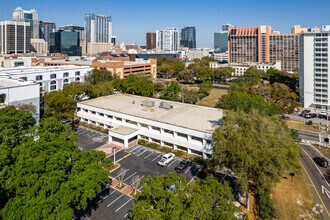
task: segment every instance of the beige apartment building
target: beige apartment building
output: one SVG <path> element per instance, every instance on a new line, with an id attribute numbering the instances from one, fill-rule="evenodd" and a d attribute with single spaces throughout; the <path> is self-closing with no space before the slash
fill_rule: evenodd
<path id="1" fill-rule="evenodd" d="M 299 50 L 298 49 L 298 34 L 281 34 L 272 31 L 272 27 L 264 25 L 263 26 L 244 28 L 239 28 L 229 27 L 228 32 L 228 49 L 229 53 L 228 55 L 229 63 L 273 63 L 277 61 L 281 61 L 281 69 L 284 71 L 292 72 L 298 69 Z"/>
<path id="2" fill-rule="evenodd" d="M 156 78 L 157 74 L 157 59 L 153 59 L 145 60 L 141 59 L 137 59 L 134 61 L 130 61 L 108 60 L 94 60 L 91 65 L 95 68 L 104 68 L 110 71 L 111 71 L 114 76 L 117 76 L 122 79 L 127 77 L 132 74 L 137 75 L 144 75 L 149 76 L 152 78 Z"/>
<path id="3" fill-rule="evenodd" d="M 82 51 L 82 55 L 85 56 L 94 56 L 98 54 L 103 52 L 107 52 L 114 49 L 114 47 L 112 43 L 91 43 L 81 42 L 80 44 Z"/>

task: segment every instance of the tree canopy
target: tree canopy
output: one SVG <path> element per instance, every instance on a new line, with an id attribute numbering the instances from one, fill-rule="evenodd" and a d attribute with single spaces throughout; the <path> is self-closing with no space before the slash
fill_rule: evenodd
<path id="1" fill-rule="evenodd" d="M 111 72 L 104 68 L 98 69 L 99 68 L 94 68 L 94 69 L 87 74 L 86 73 L 85 80 L 85 81 L 90 83 L 94 85 L 105 82 L 108 82 L 112 80 L 113 78 L 113 76 Z"/>
<path id="2" fill-rule="evenodd" d="M 158 72 L 165 73 L 169 74 L 174 75 L 178 74 L 180 71 L 184 70 L 185 66 L 182 60 L 177 58 L 158 57 L 157 57 L 157 66 Z"/>
<path id="3" fill-rule="evenodd" d="M 118 90 L 120 90 L 123 92 L 135 95 L 138 95 L 150 97 L 153 95 L 155 88 L 154 90 L 154 85 L 152 81 L 151 81 L 149 77 L 133 75 L 131 75 L 124 79 L 115 79 L 113 82 L 113 87 Z"/>
<path id="4" fill-rule="evenodd" d="M 179 84 L 176 82 L 171 82 L 171 84 L 165 87 L 160 93 L 160 98 L 163 99 L 173 101 L 178 101 L 179 99 L 179 94 L 181 90 Z"/>
<path id="5" fill-rule="evenodd" d="M 132 208 L 129 218 L 132 219 L 155 219 L 153 220 L 167 219 L 236 219 L 233 214 L 237 211 L 233 203 L 234 199 L 231 189 L 228 185 L 221 184 L 211 176 L 204 180 L 196 180 L 195 184 L 188 185 L 184 176 L 172 172 L 164 176 L 146 177 L 142 182 L 143 188 L 142 192 L 137 194 L 136 201 Z"/>
<path id="6" fill-rule="evenodd" d="M 284 172 L 298 170 L 300 154 L 300 148 L 291 134 L 291 132 L 278 118 L 264 117 L 258 111 L 254 110 L 249 113 L 228 111 L 221 126 L 217 128 L 213 135 L 214 147 L 214 153 L 213 160 L 219 165 L 223 165 L 231 169 L 235 173 L 243 191 L 250 190 L 257 186 L 257 187 L 271 184 L 278 180 Z"/>
<path id="7" fill-rule="evenodd" d="M 60 123 L 54 118 L 49 118 L 42 120 L 40 124 L 33 126 L 34 120 L 28 113 L 16 110 L 12 107 L 8 107 L 0 110 L 0 158 L 0 205 L 0 216 L 4 219 L 72 219 L 75 213 L 85 210 L 95 196 L 101 189 L 101 185 L 109 182 L 108 173 L 111 164 L 111 160 L 105 160 L 105 154 L 94 150 L 88 151 L 82 151 L 75 146 L 76 134 L 71 131 L 70 126 L 65 126 Z"/>

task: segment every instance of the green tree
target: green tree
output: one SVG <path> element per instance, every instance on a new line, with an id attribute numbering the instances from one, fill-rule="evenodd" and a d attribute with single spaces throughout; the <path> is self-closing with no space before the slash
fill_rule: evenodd
<path id="1" fill-rule="evenodd" d="M 48 93 L 47 93 L 44 98 L 44 117 L 54 117 L 60 120 L 63 119 L 73 119 L 74 113 L 76 109 L 76 103 L 73 98 L 70 97 L 64 94 L 64 92 L 60 91 L 56 91 Z"/>
<path id="2" fill-rule="evenodd" d="M 204 82 L 200 84 L 199 85 L 199 91 L 197 92 L 204 94 L 206 96 L 208 96 L 210 94 L 212 87 L 212 86 L 211 82 Z"/>
<path id="3" fill-rule="evenodd" d="M 114 89 L 112 85 L 112 82 L 102 82 L 93 86 L 92 89 L 89 94 L 88 93 L 89 98 L 96 98 L 102 96 L 106 96 L 112 94 Z"/>
<path id="4" fill-rule="evenodd" d="M 194 184 L 188 185 L 184 176 L 172 172 L 164 176 L 146 177 L 142 182 L 143 188 L 142 192 L 137 194 L 136 201 L 132 208 L 130 219 L 235 219 L 234 214 L 236 210 L 232 202 L 233 200 L 233 196 L 230 188 L 226 185 L 220 184 L 217 180 L 212 177 L 207 178 L 205 181 L 197 180 Z"/>
<path id="5" fill-rule="evenodd" d="M 231 169 L 235 174 L 242 191 L 246 191 L 248 196 L 250 191 L 261 186 L 270 185 L 279 179 L 284 172 L 292 171 L 299 168 L 300 149 L 288 128 L 282 124 L 280 120 L 276 118 L 264 117 L 257 111 L 251 111 L 250 113 L 238 112 L 226 112 L 223 124 L 213 133 L 214 149 L 213 161 L 217 164 L 226 166 Z M 246 206 L 249 208 L 249 201 Z"/>
<path id="6" fill-rule="evenodd" d="M 72 83 L 65 85 L 62 91 L 65 96 L 69 97 L 76 102 L 77 102 L 81 101 L 83 97 L 89 96 L 92 92 L 94 86 L 92 84 L 88 83 L 75 82 L 73 83 Z"/>
<path id="7" fill-rule="evenodd" d="M 181 88 L 181 101 L 186 103 L 195 104 L 198 100 L 199 95 L 198 91 L 197 91 L 193 89 Z"/>
<path id="8" fill-rule="evenodd" d="M 158 72 L 165 73 L 169 74 L 174 75 L 178 74 L 180 71 L 184 70 L 185 66 L 182 60 L 177 58 L 158 57 L 157 58 L 157 66 Z"/>
<path id="9" fill-rule="evenodd" d="M 250 113 L 252 110 L 256 109 L 258 110 L 260 114 L 269 116 L 278 114 L 281 112 L 280 111 L 276 105 L 272 103 L 267 103 L 262 96 L 258 95 L 254 95 L 246 92 L 239 92 L 233 91 L 235 92 L 230 92 L 228 95 L 222 96 L 216 106 L 216 107 L 227 110 L 240 111 L 242 111 L 246 113 Z"/>
<path id="10" fill-rule="evenodd" d="M 171 84 L 164 88 L 160 93 L 160 98 L 163 99 L 173 101 L 178 101 L 179 99 L 179 94 L 181 89 L 180 88 L 179 84 L 176 82 L 171 82 Z"/>
<path id="11" fill-rule="evenodd" d="M 0 116 L 7 119 L 6 128 L 0 131 L 0 137 L 4 137 L 11 130 L 17 127 L 18 122 L 28 125 L 25 129 L 19 130 L 19 135 L 24 138 L 17 144 L 9 147 L 8 142 L 2 140 L 0 143 L 1 157 L 4 155 L 9 155 L 5 163 L 0 166 L 0 185 L 6 192 L 1 198 L 0 204 L 4 205 L 0 211 L 0 218 L 7 219 L 72 219 L 74 214 L 87 209 L 88 205 L 101 189 L 101 185 L 109 182 L 108 173 L 111 166 L 111 161 L 105 159 L 105 154 L 94 150 L 88 151 L 82 151 L 75 146 L 76 134 L 71 131 L 70 126 L 65 126 L 60 123 L 54 118 L 49 118 L 42 120 L 40 124 L 31 128 L 31 122 L 34 118 L 27 118 L 22 121 L 21 117 L 15 118 L 11 117 L 14 110 L 11 109 Z M 17 111 L 16 116 L 27 114 L 23 112 Z"/>
<path id="12" fill-rule="evenodd" d="M 87 74 L 86 73 L 85 80 L 85 81 L 90 83 L 94 85 L 104 82 L 108 82 L 112 80 L 113 78 L 113 76 L 111 72 L 104 68 L 98 69 L 99 68 L 94 68 L 94 69 Z"/>
<path id="13" fill-rule="evenodd" d="M 214 69 L 213 71 L 214 77 L 222 79 L 221 80 L 221 81 L 225 81 L 227 79 L 232 76 L 232 75 L 235 71 L 234 68 L 227 66 L 226 67 L 222 67 Z"/>
<path id="14" fill-rule="evenodd" d="M 193 83 L 195 76 L 196 78 L 196 74 L 193 70 L 189 69 L 185 69 L 181 71 L 180 71 L 177 78 L 179 81 L 183 81 L 187 83 Z"/>
<path id="15" fill-rule="evenodd" d="M 299 99 L 298 95 L 294 92 L 291 91 L 289 87 L 284 84 L 280 83 L 268 84 L 263 84 L 259 83 L 251 88 L 251 92 L 252 94 L 256 94 L 261 96 L 264 97 L 265 101 L 271 103 L 273 103 L 278 106 L 278 110 L 279 109 L 284 113 L 293 113 L 295 108 L 299 106 Z"/>

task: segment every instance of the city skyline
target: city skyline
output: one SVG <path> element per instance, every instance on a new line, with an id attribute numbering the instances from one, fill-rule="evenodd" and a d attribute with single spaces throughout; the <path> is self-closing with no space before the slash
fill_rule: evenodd
<path id="1" fill-rule="evenodd" d="M 35 0 L 28 1 L 14 0 L 2 5 L 0 12 L 0 21 L 11 20 L 12 14 L 16 7 L 21 7 L 26 10 L 35 9 L 39 15 L 39 20 L 43 20 L 55 22 L 57 27 L 69 24 L 74 24 L 84 26 L 84 15 L 90 13 L 101 14 L 111 16 L 113 21 L 113 35 L 117 36 L 117 43 L 124 42 L 126 44 L 137 43 L 140 45 L 145 45 L 145 33 L 152 32 L 170 27 L 177 27 L 180 29 L 186 26 L 196 26 L 197 47 L 213 47 L 213 33 L 220 31 L 222 23 L 230 23 L 238 27 L 251 27 L 261 25 L 271 25 L 274 30 L 278 30 L 282 33 L 289 33 L 294 24 L 299 24 L 305 27 L 312 27 L 330 23 L 329 17 L 327 14 L 327 6 L 330 6 L 330 2 L 322 1 L 322 7 L 315 10 L 311 10 L 316 3 L 311 1 L 292 1 L 288 2 L 283 0 L 271 2 L 259 1 L 253 1 L 248 4 L 244 1 L 235 1 L 235 3 L 216 1 L 212 0 L 205 2 L 205 1 L 181 2 L 170 0 L 165 3 L 159 2 L 151 4 L 149 1 L 128 1 L 124 4 L 118 1 L 110 2 L 103 0 L 98 0 L 92 3 L 88 2 L 66 1 L 59 0 L 54 3 Z"/>

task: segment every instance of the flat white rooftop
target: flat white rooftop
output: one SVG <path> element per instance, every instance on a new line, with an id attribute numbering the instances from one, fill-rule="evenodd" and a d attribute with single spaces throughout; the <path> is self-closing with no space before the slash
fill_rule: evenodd
<path id="1" fill-rule="evenodd" d="M 4 88 L 8 88 L 21 86 L 30 85 L 35 85 L 37 84 L 32 81 L 26 81 L 15 79 L 5 77 L 1 77 L 0 75 L 0 89 Z"/>
<path id="2" fill-rule="evenodd" d="M 210 108 L 206 107 L 163 100 L 139 96 L 118 93 L 113 95 L 106 96 L 81 102 L 79 103 L 81 104 L 89 106 L 117 112 L 133 116 L 151 120 L 169 124 L 208 133 L 213 133 L 217 126 L 222 122 L 223 110 L 215 108 Z M 141 106 L 141 102 L 144 100 L 149 100 L 154 101 L 154 107 Z M 167 109 L 159 107 L 161 101 L 166 102 L 173 105 L 173 108 Z"/>
<path id="3" fill-rule="evenodd" d="M 0 68 L 0 74 L 18 75 L 23 74 L 31 74 L 40 73 L 51 72 L 60 71 L 73 70 L 77 70 L 81 69 L 90 68 L 89 66 L 78 66 L 68 65 L 66 66 L 58 66 L 34 67 L 24 67 L 6 68 Z"/>

